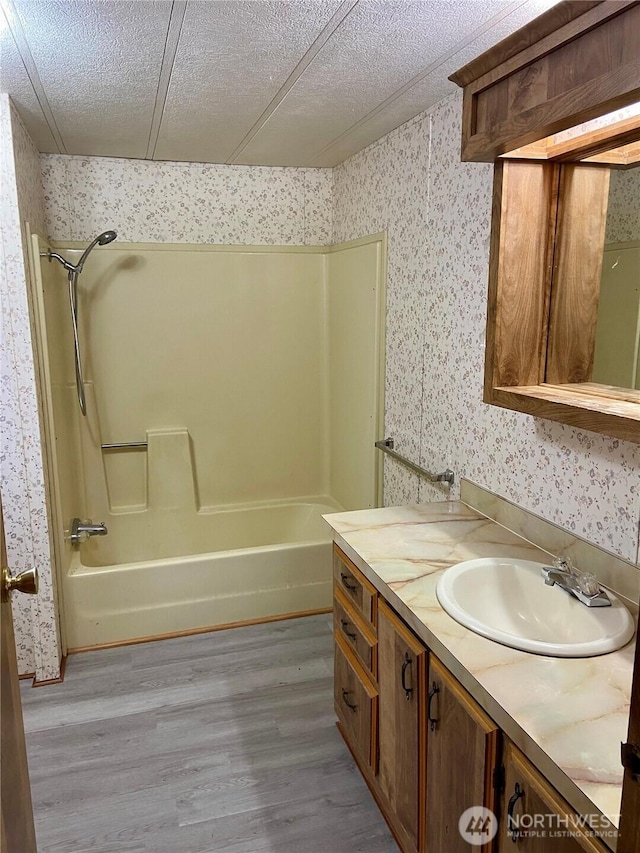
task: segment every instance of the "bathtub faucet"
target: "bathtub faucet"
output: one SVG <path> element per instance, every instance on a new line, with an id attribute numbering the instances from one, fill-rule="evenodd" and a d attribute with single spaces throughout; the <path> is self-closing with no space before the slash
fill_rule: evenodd
<path id="1" fill-rule="evenodd" d="M 90 519 L 83 521 L 77 517 L 72 520 L 69 535 L 69 539 L 73 546 L 79 546 L 81 542 L 94 535 L 102 536 L 107 535 L 108 531 L 104 523 L 94 524 Z"/>

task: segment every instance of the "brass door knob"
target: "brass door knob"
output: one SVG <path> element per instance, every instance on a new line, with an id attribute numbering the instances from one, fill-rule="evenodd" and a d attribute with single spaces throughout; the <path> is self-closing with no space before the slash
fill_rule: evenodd
<path id="1" fill-rule="evenodd" d="M 30 568 L 16 575 L 11 575 L 8 567 L 2 568 L 2 588 L 5 593 L 9 593 L 15 590 L 27 594 L 37 594 L 39 584 L 38 571 L 34 568 Z"/>

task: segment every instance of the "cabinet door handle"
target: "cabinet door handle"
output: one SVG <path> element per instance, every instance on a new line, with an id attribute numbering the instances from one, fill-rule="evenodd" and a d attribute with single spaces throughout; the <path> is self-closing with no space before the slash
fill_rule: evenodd
<path id="1" fill-rule="evenodd" d="M 401 674 L 401 680 L 402 688 L 404 691 L 406 700 L 410 701 L 413 691 L 413 687 L 408 687 L 406 683 L 406 673 L 408 668 L 412 663 L 412 659 L 406 651 L 405 653 L 405 659 L 402 665 Z"/>
<path id="2" fill-rule="evenodd" d="M 350 584 L 349 581 L 350 575 L 341 572 L 341 575 L 340 575 L 342 583 L 345 587 L 345 588 L 351 592 L 355 592 L 358 588 L 357 584 Z"/>
<path id="3" fill-rule="evenodd" d="M 513 842 L 516 843 L 520 835 L 520 832 L 517 826 L 514 826 L 514 819 L 513 815 L 515 806 L 517 802 L 520 798 L 524 798 L 525 793 L 523 789 L 521 789 L 519 783 L 516 782 L 514 792 L 509 801 L 507 811 L 507 828 Z"/>
<path id="4" fill-rule="evenodd" d="M 347 697 L 349 696 L 350 691 L 345 691 L 347 690 L 342 689 L 342 697 L 344 702 L 353 712 L 357 712 L 357 705 L 350 702 Z"/>
<path id="5" fill-rule="evenodd" d="M 341 620 L 341 625 L 343 629 L 344 634 L 351 640 L 355 642 L 357 638 L 356 634 L 347 630 L 350 623 L 346 620 Z"/>
<path id="6" fill-rule="evenodd" d="M 428 704 L 427 715 L 430 725 L 430 730 L 433 731 L 435 730 L 438 720 L 431 715 L 431 710 L 432 702 L 434 698 L 440 691 L 440 689 L 434 680 L 431 690 L 428 695 Z"/>

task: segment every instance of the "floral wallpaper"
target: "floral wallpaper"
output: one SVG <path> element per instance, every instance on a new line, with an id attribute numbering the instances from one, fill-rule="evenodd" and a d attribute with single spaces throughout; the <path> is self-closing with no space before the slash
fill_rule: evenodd
<path id="1" fill-rule="evenodd" d="M 419 460 L 422 416 L 422 365 L 426 329 L 424 320 L 427 254 L 426 250 L 430 119 L 428 113 L 408 123 L 334 169 L 334 243 L 385 230 L 388 238 L 386 371 L 385 388 L 385 435 L 394 437 L 397 449 L 410 459 Z M 385 462 L 385 503 L 398 505 L 416 502 L 419 478 L 401 466 Z M 435 468 L 438 460 L 430 460 L 429 468 Z M 446 490 L 439 490 L 440 499 L 447 494 Z"/>
<path id="2" fill-rule="evenodd" d="M 388 266 L 387 357 L 385 434 L 394 436 L 397 450 L 432 471 L 452 467 L 459 477 L 463 476 L 583 538 L 632 562 L 637 562 L 640 519 L 640 446 L 486 405 L 482 399 L 492 180 L 492 165 L 460 163 L 461 98 L 457 93 L 334 169 L 334 242 L 386 229 L 388 233 Z M 420 480 L 389 459 L 385 463 L 385 503 L 389 505 L 443 498 L 443 489 Z"/>
<path id="3" fill-rule="evenodd" d="M 30 326 L 28 262 L 26 221 L 35 230 L 44 231 L 44 208 L 39 163 L 39 154 L 6 95 L 0 95 L 0 176 L 3 189 L 0 213 L 3 275 L 1 285 L 3 326 L 0 380 L 3 414 L 0 460 L 0 480 L 8 561 L 14 573 L 35 565 L 39 570 L 40 589 L 37 597 L 14 595 L 12 599 L 19 670 L 21 674 L 34 673 L 38 682 L 58 678 L 61 651 L 55 603 L 54 581 L 46 504 L 46 490 L 39 418 L 36 379 Z"/>
<path id="4" fill-rule="evenodd" d="M 325 245 L 331 243 L 332 231 L 331 209 L 332 169 L 284 168 L 165 162 L 57 155 L 42 155 L 41 160 L 48 235 L 51 239 L 89 240 L 108 228 L 115 228 L 122 240 L 133 242 L 174 242 L 258 245 Z"/>

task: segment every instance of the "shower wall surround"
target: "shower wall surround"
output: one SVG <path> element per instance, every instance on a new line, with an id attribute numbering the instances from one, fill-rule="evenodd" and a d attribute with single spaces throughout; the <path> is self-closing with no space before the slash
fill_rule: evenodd
<path id="1" fill-rule="evenodd" d="M 332 169 L 316 169 L 242 166 L 164 162 L 58 155 L 41 155 L 48 237 L 54 240 L 89 240 L 106 227 L 116 228 L 120 241 L 257 245 L 328 245 L 332 236 L 331 206 L 332 188 Z"/>
<path id="2" fill-rule="evenodd" d="M 38 596 L 13 595 L 12 599 L 19 672 L 35 674 L 39 682 L 59 676 L 60 646 L 54 599 L 54 578 L 51 569 L 51 550 L 46 507 L 46 488 L 38 409 L 36 378 L 30 324 L 26 221 L 37 230 L 44 231 L 44 208 L 38 152 L 6 95 L 0 95 L 0 184 L 2 188 L 0 207 L 2 273 L 0 284 L 2 332 L 0 358 L 0 392 L 2 399 L 2 433 L 0 453 L 0 485 L 9 565 L 15 573 L 35 565 L 39 570 L 40 588 Z"/>
<path id="3" fill-rule="evenodd" d="M 398 450 L 433 471 L 446 467 L 567 530 L 632 562 L 638 562 L 640 515 L 640 446 L 483 404 L 482 397 L 492 182 L 492 165 L 460 163 L 461 95 L 455 94 L 334 169 L 334 242 L 348 240 L 370 232 L 388 230 L 386 434 L 394 436 Z M 386 461 L 385 504 L 393 505 L 441 498 L 443 493 L 394 463 Z"/>

